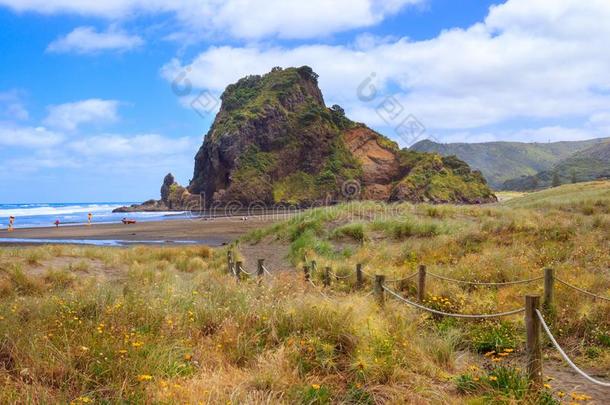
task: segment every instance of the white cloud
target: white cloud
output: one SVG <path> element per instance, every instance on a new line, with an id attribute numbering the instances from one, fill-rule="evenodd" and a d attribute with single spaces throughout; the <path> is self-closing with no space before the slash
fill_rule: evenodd
<path id="1" fill-rule="evenodd" d="M 0 117 L 9 119 L 14 120 L 27 120 L 29 117 L 29 113 L 25 106 L 21 100 L 21 92 L 14 90 L 10 90 L 12 91 L 0 92 Z"/>
<path id="2" fill-rule="evenodd" d="M 79 125 L 87 123 L 106 123 L 118 121 L 118 108 L 119 102 L 115 100 L 91 99 L 86 100 L 50 106 L 48 108 L 48 114 L 43 123 L 48 126 L 64 130 L 71 131 L 75 130 Z"/>
<path id="3" fill-rule="evenodd" d="M 134 171 L 147 172 L 156 170 L 167 171 L 177 167 L 183 172 L 192 170 L 192 159 L 201 141 L 201 137 L 185 137 L 175 138 L 157 134 L 145 134 L 127 135 L 123 134 L 75 135 L 67 136 L 63 133 L 51 131 L 43 127 L 22 127 L 0 123 L 0 147 L 12 147 L 11 153 L 6 152 L 5 158 L 0 164 L 1 169 L 31 173 L 46 169 L 59 169 L 63 168 L 89 170 L 99 173 L 127 174 L 134 176 Z"/>
<path id="4" fill-rule="evenodd" d="M 336 0 L 332 1 L 322 0 L 297 1 L 275 0 L 258 1 L 238 0 L 224 2 L 216 11 L 213 21 L 217 29 L 228 29 L 233 36 L 239 38 L 255 39 L 271 36 L 277 36 L 285 38 L 311 38 L 361 27 L 367 27 L 381 22 L 386 16 L 394 14 L 407 5 L 421 3 L 421 0 L 395 0 L 391 1 L 377 0 Z"/>
<path id="5" fill-rule="evenodd" d="M 69 143 L 68 147 L 75 152 L 83 156 L 96 157 L 124 157 L 130 160 L 136 158 L 143 156 L 149 156 L 158 157 L 178 154 L 186 152 L 194 152 L 196 145 L 193 138 L 186 137 L 176 138 L 170 138 L 157 134 L 141 134 L 133 136 L 128 136 L 113 134 L 108 134 L 86 137 Z"/>
<path id="6" fill-rule="evenodd" d="M 76 28 L 68 34 L 53 41 L 47 48 L 47 52 L 60 53 L 66 53 L 73 52 L 83 54 L 114 50 L 117 51 L 127 51 L 141 46 L 144 42 L 141 37 L 130 35 L 113 27 L 104 32 L 99 32 L 93 27 L 86 26 Z"/>
<path id="7" fill-rule="evenodd" d="M 363 37 L 352 46 L 306 45 L 289 48 L 260 46 L 236 47 L 211 47 L 190 61 L 173 60 L 162 69 L 162 74 L 170 81 L 190 67 L 187 77 L 195 87 L 219 92 L 228 84 L 247 74 L 268 72 L 273 66 L 291 66 L 310 65 L 320 76 L 320 84 L 328 104 L 339 103 L 357 120 L 378 124 L 383 123 L 374 110 L 386 97 L 394 93 L 406 113 L 415 115 L 429 128 L 444 129 L 477 128 L 525 118 L 545 119 L 549 120 L 571 118 L 585 120 L 610 104 L 610 54 L 606 51 L 610 39 L 610 2 L 598 0 L 583 2 L 579 0 L 543 0 L 536 2 L 524 0 L 510 0 L 503 4 L 493 7 L 485 20 L 467 29 L 449 29 L 431 40 L 415 41 L 404 38 L 392 41 Z M 358 99 L 357 88 L 373 72 L 378 97 L 369 103 Z"/>
<path id="8" fill-rule="evenodd" d="M 395 14 L 407 6 L 423 3 L 427 0 L 311 0 L 307 1 L 293 0 L 178 0 L 174 1 L 154 0 L 117 0 L 95 1 L 69 0 L 0 0 L 0 4 L 19 12 L 31 11 L 46 14 L 68 13 L 112 19 L 125 19 L 137 14 L 173 13 L 183 24 L 185 28 L 202 34 L 219 33 L 228 33 L 236 38 L 257 39 L 272 36 L 287 38 L 312 38 L 356 28 L 371 26 L 378 23 L 388 16 Z"/>
<path id="9" fill-rule="evenodd" d="M 436 141 L 443 143 L 459 143 L 463 142 L 472 143 L 503 141 L 523 142 L 528 143 L 534 142 L 539 143 L 587 140 L 602 137 L 606 137 L 610 136 L 610 131 L 597 128 L 586 128 L 557 126 L 551 126 L 510 131 L 504 130 L 493 132 L 486 131 L 474 132 L 451 132 L 437 137 Z"/>
<path id="10" fill-rule="evenodd" d="M 22 127 L 4 123 L 0 123 L 0 146 L 27 148 L 49 148 L 58 145 L 64 140 L 64 136 L 62 134 L 51 131 L 43 127 Z"/>

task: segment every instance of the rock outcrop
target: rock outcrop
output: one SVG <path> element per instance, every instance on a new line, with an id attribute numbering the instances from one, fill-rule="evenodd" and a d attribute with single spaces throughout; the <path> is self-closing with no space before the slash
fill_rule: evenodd
<path id="1" fill-rule="evenodd" d="M 483 203 L 497 201 L 480 172 L 471 170 L 467 164 L 457 158 L 400 149 L 396 143 L 362 124 L 349 120 L 340 106 L 326 107 L 323 96 L 318 86 L 317 75 L 311 68 L 304 66 L 299 68 L 275 68 L 268 74 L 261 76 L 248 76 L 229 86 L 222 95 L 221 107 L 195 158 L 194 176 L 187 190 L 177 184 L 171 175 L 166 176 L 161 189 L 161 199 L 139 207 L 147 209 L 183 210 L 196 200 L 208 207 L 237 201 L 246 206 L 251 203 L 307 205 L 357 199 L 443 203 Z"/>
<path id="2" fill-rule="evenodd" d="M 208 204 L 236 201 L 246 204 L 256 201 L 272 204 L 285 203 L 304 205 L 327 200 L 339 201 L 356 198 L 392 201 L 479 203 L 497 201 L 479 172 L 471 171 L 467 164 L 455 158 L 442 158 L 438 155 L 400 150 L 397 144 L 362 124 L 351 121 L 346 117 L 342 108 L 337 105 L 327 108 L 317 82 L 317 75 L 308 66 L 298 68 L 275 68 L 265 76 L 249 76 L 227 87 L 222 96 L 221 108 L 195 159 L 195 171 L 188 191 L 193 194 L 200 194 Z"/>
<path id="3" fill-rule="evenodd" d="M 182 211 L 186 209 L 196 209 L 200 198 L 197 196 L 192 196 L 187 189 L 176 182 L 174 176 L 170 173 L 165 176 L 160 192 L 161 196 L 161 200 L 149 200 L 141 204 L 136 204 L 126 207 L 117 208 L 112 212 L 121 212 L 125 213 L 134 212 L 151 212 L 174 211 Z"/>

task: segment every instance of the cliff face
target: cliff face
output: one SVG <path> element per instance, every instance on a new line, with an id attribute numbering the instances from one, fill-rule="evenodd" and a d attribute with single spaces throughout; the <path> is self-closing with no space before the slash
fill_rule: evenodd
<path id="1" fill-rule="evenodd" d="M 263 76 L 248 76 L 229 86 L 223 94 L 221 108 L 196 157 L 194 175 L 188 190 L 192 194 L 200 194 L 209 203 L 225 203 L 229 201 L 304 204 L 327 200 L 338 201 L 355 198 L 395 201 L 400 200 L 440 202 L 481 203 L 496 200 L 480 173 L 471 171 L 467 164 L 454 158 L 442 158 L 438 155 L 401 150 L 395 143 L 363 125 L 349 120 L 339 106 L 327 108 L 317 82 L 317 76 L 308 66 L 299 68 L 275 69 Z"/>

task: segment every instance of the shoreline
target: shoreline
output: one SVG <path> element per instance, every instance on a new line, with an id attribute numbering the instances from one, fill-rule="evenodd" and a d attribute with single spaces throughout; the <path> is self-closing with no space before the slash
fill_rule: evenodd
<path id="1" fill-rule="evenodd" d="M 125 225 L 121 223 L 61 226 L 57 228 L 53 227 L 27 228 L 16 228 L 13 232 L 9 232 L 5 229 L 0 230 L 0 246 L 63 243 L 73 241 L 77 244 L 96 244 L 103 241 L 118 242 L 118 246 L 127 246 L 131 244 L 175 245 L 192 244 L 204 244 L 210 246 L 220 246 L 231 242 L 249 232 L 272 223 L 280 219 L 272 216 L 249 217 L 245 222 L 238 217 L 217 218 L 213 220 L 195 219 L 180 219 L 157 221 L 144 221 L 129 225 Z M 92 243 L 82 243 L 90 240 Z"/>

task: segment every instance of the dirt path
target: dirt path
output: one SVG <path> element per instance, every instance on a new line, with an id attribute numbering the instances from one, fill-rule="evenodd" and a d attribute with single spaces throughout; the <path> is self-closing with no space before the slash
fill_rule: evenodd
<path id="1" fill-rule="evenodd" d="M 583 378 L 562 362 L 551 360 L 547 360 L 544 364 L 544 375 L 553 378 L 549 383 L 555 390 L 560 390 L 566 393 L 566 399 L 572 393 L 586 394 L 593 399 L 586 403 L 600 405 L 610 403 L 610 388 L 606 388 L 592 383 Z M 604 381 L 603 378 L 597 378 Z"/>
<path id="2" fill-rule="evenodd" d="M 295 271 L 294 267 L 289 262 L 287 258 L 289 251 L 289 246 L 286 244 L 282 244 L 276 241 L 272 243 L 262 241 L 262 242 L 255 244 L 244 243 L 239 245 L 239 252 L 242 254 L 245 268 L 248 272 L 256 271 L 258 259 L 265 259 L 265 266 L 270 272 L 289 271 Z"/>

